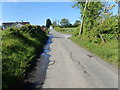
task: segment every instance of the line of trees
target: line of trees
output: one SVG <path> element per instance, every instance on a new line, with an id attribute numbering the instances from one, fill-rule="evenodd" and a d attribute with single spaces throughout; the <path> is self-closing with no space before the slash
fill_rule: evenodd
<path id="1" fill-rule="evenodd" d="M 71 24 L 69 20 L 70 19 L 65 18 L 61 19 L 60 23 L 56 22 L 58 21 L 53 21 L 52 26 L 55 27 L 60 27 L 64 28 L 69 27 L 76 27 L 80 25 L 80 20 L 76 20 L 74 24 Z"/>

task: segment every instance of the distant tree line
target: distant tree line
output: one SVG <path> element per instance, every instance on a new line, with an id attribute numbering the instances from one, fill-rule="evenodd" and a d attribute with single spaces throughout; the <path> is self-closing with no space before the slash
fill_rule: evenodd
<path id="1" fill-rule="evenodd" d="M 64 18 L 60 20 L 60 23 L 56 22 L 58 21 L 53 21 L 52 26 L 55 27 L 67 28 L 68 27 L 76 27 L 80 25 L 80 20 L 76 20 L 74 24 L 71 24 L 69 20 L 70 19 Z"/>

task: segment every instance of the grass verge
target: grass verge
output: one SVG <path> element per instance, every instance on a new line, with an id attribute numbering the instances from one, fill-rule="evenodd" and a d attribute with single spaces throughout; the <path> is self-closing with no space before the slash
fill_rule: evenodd
<path id="1" fill-rule="evenodd" d="M 104 60 L 111 64 L 116 66 L 117 68 L 118 66 L 118 41 L 116 39 L 112 40 L 109 40 L 106 44 L 102 44 L 101 42 L 101 44 L 97 44 L 89 42 L 86 38 L 80 38 L 73 36 L 72 36 L 71 40 L 80 46 L 84 48 L 90 52 L 95 54 L 100 57 Z"/>
<path id="2" fill-rule="evenodd" d="M 78 32 L 78 27 L 76 28 L 77 27 L 71 28 L 65 28 L 55 27 L 57 28 L 53 28 L 58 32 L 68 34 L 74 34 Z"/>
<path id="3" fill-rule="evenodd" d="M 90 40 L 88 37 L 84 36 L 81 37 L 76 35 L 77 32 L 78 34 L 79 28 L 80 27 L 74 28 L 61 28 L 57 27 L 59 28 L 55 28 L 55 30 L 61 33 L 64 33 L 73 34 L 72 38 L 71 36 L 71 40 L 80 46 L 84 48 L 90 52 L 95 54 L 100 57 L 107 62 L 117 67 L 118 67 L 118 63 L 119 65 L 118 60 L 118 40 L 116 39 L 108 39 L 106 43 L 94 43 L 95 40 L 97 40 L 97 38 L 94 38 L 94 40 Z"/>

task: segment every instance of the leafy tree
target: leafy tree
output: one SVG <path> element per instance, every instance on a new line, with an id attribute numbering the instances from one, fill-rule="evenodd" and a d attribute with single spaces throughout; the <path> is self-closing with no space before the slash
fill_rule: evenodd
<path id="1" fill-rule="evenodd" d="M 67 27 L 72 27 L 72 26 L 71 22 Z"/>
<path id="2" fill-rule="evenodd" d="M 82 28 L 80 33 L 83 34 L 84 34 L 84 36 L 90 37 L 88 38 L 92 40 L 90 41 L 94 41 L 98 43 L 98 40 L 96 39 L 98 39 L 104 42 L 105 43 L 107 39 L 114 37 L 118 37 L 116 33 L 118 33 L 118 16 L 113 16 L 112 11 L 111 13 L 111 9 L 115 7 L 115 5 L 109 5 L 108 3 L 96 2 L 87 2 L 89 3 L 82 2 L 78 2 L 73 6 L 76 7 L 80 8 L 81 12 L 81 17 L 83 17 L 83 28 Z M 86 6 L 86 10 L 85 8 Z"/>
<path id="3" fill-rule="evenodd" d="M 52 26 L 55 27 L 57 26 L 57 22 L 55 21 L 53 21 Z"/>
<path id="4" fill-rule="evenodd" d="M 98 21 L 96 21 L 98 17 L 99 19 L 99 16 L 101 13 L 103 5 L 101 2 L 87 2 L 89 3 L 82 2 L 78 2 L 72 7 L 76 7 L 80 8 L 81 12 L 81 17 L 85 17 L 83 19 L 83 28 L 81 32 L 82 34 L 84 30 L 86 34 L 87 31 L 93 30 L 91 29 L 96 25 L 98 24 L 96 22 Z M 85 7 L 86 5 L 86 9 L 84 9 Z"/>
<path id="5" fill-rule="evenodd" d="M 101 22 L 102 22 L 106 19 L 112 16 L 113 14 L 113 12 L 111 12 L 111 8 L 112 10 L 115 6 L 115 4 L 111 5 L 107 4 L 109 3 L 107 2 L 102 3 L 104 4 L 103 10 L 101 14 L 100 13 L 101 18 Z"/>
<path id="6" fill-rule="evenodd" d="M 49 28 L 52 24 L 50 19 L 47 19 L 46 22 L 46 27 Z"/>
<path id="7" fill-rule="evenodd" d="M 78 27 L 76 26 L 80 25 L 80 21 L 78 20 L 77 19 L 73 25 L 73 27 Z"/>
<path id="8" fill-rule="evenodd" d="M 64 18 L 60 20 L 62 21 L 60 23 L 62 27 L 70 27 L 71 25 L 71 24 L 68 19 Z"/>

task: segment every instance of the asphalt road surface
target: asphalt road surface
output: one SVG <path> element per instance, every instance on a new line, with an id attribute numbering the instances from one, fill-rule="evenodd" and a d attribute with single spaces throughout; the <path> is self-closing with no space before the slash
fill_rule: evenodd
<path id="1" fill-rule="evenodd" d="M 47 53 L 50 55 L 49 60 L 50 60 L 46 75 L 46 78 L 44 83 L 43 88 L 118 88 L 118 72 L 115 68 L 108 64 L 98 57 L 88 52 L 71 41 L 69 38 L 71 35 L 66 34 L 62 34 L 55 31 L 56 30 L 51 29 L 51 32 L 52 42 L 50 45 L 50 52 Z"/>
<path id="2" fill-rule="evenodd" d="M 72 35 L 67 34 L 63 34 L 59 33 L 52 29 L 51 29 L 49 38 L 48 42 L 44 47 L 44 51 L 40 56 L 40 58 L 38 58 L 37 63 L 33 71 L 29 74 L 27 79 L 25 81 L 24 88 L 33 88 L 33 90 L 39 90 L 42 88 L 118 88 L 118 70 L 101 59 L 95 55 L 90 53 L 79 46 L 72 42 L 69 38 Z"/>

